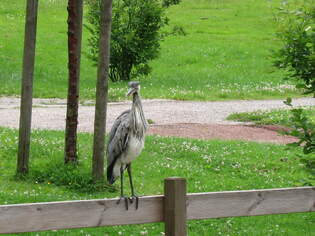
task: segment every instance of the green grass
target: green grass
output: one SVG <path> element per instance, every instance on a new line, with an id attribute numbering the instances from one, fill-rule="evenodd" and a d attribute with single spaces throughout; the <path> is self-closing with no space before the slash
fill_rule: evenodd
<path id="1" fill-rule="evenodd" d="M 271 188 L 301 186 L 308 175 L 300 164 L 297 154 L 299 150 L 288 150 L 285 146 L 269 144 L 261 144 L 250 142 L 228 141 L 207 141 L 149 136 L 143 154 L 133 163 L 135 187 L 139 195 L 150 195 L 163 193 L 163 179 L 172 176 L 179 176 L 187 178 L 188 184 L 188 192 L 198 192 Z M 91 188 L 89 175 L 91 167 L 92 134 L 79 133 L 79 153 L 80 163 L 78 168 L 63 168 L 63 132 L 55 131 L 34 131 L 32 135 L 31 154 L 31 167 L 29 175 L 24 181 L 14 178 L 16 162 L 17 140 L 18 131 L 0 127 L 0 204 L 7 204 L 78 199 L 108 198 L 119 196 L 119 183 L 110 188 L 106 185 L 101 188 Z M 301 213 L 297 214 L 218 219 L 194 221 L 190 221 L 188 225 L 189 235 L 199 236 L 210 235 L 315 235 L 314 227 L 314 213 Z M 163 230 L 163 224 L 147 224 L 141 225 L 106 227 L 87 229 L 61 230 L 38 233 L 27 233 L 22 235 L 138 235 L 160 235 Z M 130 186 L 126 185 L 127 192 Z"/>
<path id="2" fill-rule="evenodd" d="M 289 109 L 272 109 L 274 110 L 266 111 L 244 112 L 238 113 L 234 113 L 228 116 L 227 119 L 230 120 L 238 121 L 243 122 L 253 122 L 258 125 L 280 125 L 289 127 L 292 126 L 292 122 L 290 121 L 290 117 L 292 117 L 292 115 Z M 304 113 L 311 119 L 311 121 L 315 122 L 315 108 L 313 107 L 308 107 L 304 109 Z"/>
<path id="3" fill-rule="evenodd" d="M 276 48 L 279 43 L 275 38 L 276 25 L 274 20 L 275 8 L 280 6 L 280 0 L 270 1 L 258 0 L 184 0 L 180 5 L 173 6 L 167 10 L 167 15 L 170 19 L 170 25 L 162 30 L 169 31 L 175 26 L 182 26 L 187 33 L 187 36 L 170 36 L 161 42 L 161 52 L 160 57 L 152 62 L 153 72 L 148 78 L 140 78 L 142 85 L 142 93 L 144 98 L 165 98 L 189 100 L 261 99 L 268 98 L 279 98 L 300 96 L 298 90 L 282 81 L 283 74 L 273 68 L 271 64 L 270 51 Z M 37 50 L 34 89 L 34 97 L 58 97 L 65 98 L 67 89 L 67 29 L 66 20 L 67 16 L 65 0 L 40 0 L 39 9 Z M 0 37 L 0 95 L 18 95 L 20 91 L 21 68 L 23 45 L 25 1 L 15 0 L 0 0 L 0 34 L 4 37 Z M 95 95 L 96 70 L 84 54 L 82 60 L 80 89 L 81 99 L 93 99 Z M 126 83 L 110 84 L 109 96 L 111 100 L 118 100 L 125 99 Z M 85 29 L 83 37 L 83 53 L 87 51 L 87 43 L 88 33 Z"/>

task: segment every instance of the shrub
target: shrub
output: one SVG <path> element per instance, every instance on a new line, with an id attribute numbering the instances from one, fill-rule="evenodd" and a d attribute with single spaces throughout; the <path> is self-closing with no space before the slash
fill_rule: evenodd
<path id="1" fill-rule="evenodd" d="M 305 155 L 301 157 L 301 162 L 305 165 L 307 169 L 311 174 L 315 176 L 315 125 L 309 118 L 305 113 L 305 111 L 301 108 L 291 110 L 292 114 L 291 119 L 292 129 L 284 134 L 293 136 L 298 138 L 298 141 L 287 145 L 295 147 L 301 146 Z"/>
<path id="2" fill-rule="evenodd" d="M 171 35 L 186 36 L 187 34 L 187 33 L 184 28 L 184 27 L 177 25 L 173 26 L 171 33 L 169 34 Z"/>
<path id="3" fill-rule="evenodd" d="M 158 56 L 160 45 L 159 41 L 161 37 L 159 30 L 166 22 L 164 15 L 164 11 L 159 0 L 113 0 L 112 26 L 110 54 L 110 67 L 109 76 L 112 81 L 129 80 L 133 77 L 140 75 L 146 75 L 150 73 L 151 69 L 147 63 Z M 89 24 L 85 27 L 90 31 L 91 35 L 88 41 L 89 47 L 88 56 L 96 63 L 98 59 L 98 48 L 100 25 L 100 0 L 88 0 L 89 9 L 87 16 Z"/>
<path id="4" fill-rule="evenodd" d="M 281 69 L 285 69 L 288 73 L 287 79 L 296 79 L 297 87 L 305 89 L 305 93 L 313 94 L 315 97 L 315 12 L 314 1 L 305 1 L 303 6 L 297 10 L 291 10 L 286 7 L 280 9 L 280 13 L 278 19 L 281 26 L 278 36 L 282 44 L 282 47 L 274 53 L 275 58 L 274 65 Z M 302 163 L 304 163 L 308 171 L 315 175 L 315 125 L 300 107 L 299 109 L 292 109 L 292 115 L 291 120 L 292 126 L 292 130 L 286 133 L 287 134 L 297 137 L 299 141 L 295 143 L 289 144 L 292 146 L 302 146 L 304 154 L 307 154 L 301 158 Z M 284 102 L 291 107 L 291 98 L 289 98 Z"/>
<path id="5" fill-rule="evenodd" d="M 306 5 L 302 8 L 297 10 L 290 10 L 286 8 L 281 9 L 278 19 L 280 23 L 281 27 L 278 34 L 278 37 L 283 45 L 278 51 L 274 52 L 275 59 L 274 64 L 278 68 L 286 70 L 288 73 L 287 79 L 294 78 L 292 79 L 297 79 L 297 87 L 305 89 L 306 93 L 315 93 L 315 7 Z"/>
<path id="6" fill-rule="evenodd" d="M 182 1 L 180 0 L 163 0 L 162 3 L 163 7 L 168 7 L 172 5 L 176 5 L 180 3 Z"/>

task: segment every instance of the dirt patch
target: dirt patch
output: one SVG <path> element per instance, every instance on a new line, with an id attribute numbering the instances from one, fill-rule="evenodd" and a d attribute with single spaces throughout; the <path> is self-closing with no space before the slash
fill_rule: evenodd
<path id="1" fill-rule="evenodd" d="M 252 125 L 233 125 L 211 124 L 202 124 L 180 123 L 181 124 L 159 125 L 151 125 L 149 130 L 149 134 L 153 134 L 157 135 L 166 136 L 193 138 L 207 140 L 211 139 L 234 140 L 254 141 L 259 142 L 269 142 L 279 144 L 285 144 L 297 141 L 297 139 L 293 137 L 289 136 L 284 136 L 276 132 L 282 128 L 278 126 L 269 127 L 269 126 L 264 127 L 264 126 L 259 127 Z"/>

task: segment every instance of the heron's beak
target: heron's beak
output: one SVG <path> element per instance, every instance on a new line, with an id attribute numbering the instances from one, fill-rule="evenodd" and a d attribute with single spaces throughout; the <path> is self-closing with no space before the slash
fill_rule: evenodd
<path id="1" fill-rule="evenodd" d="M 134 88 L 129 88 L 129 89 L 126 95 L 127 96 L 131 95 L 134 91 Z"/>

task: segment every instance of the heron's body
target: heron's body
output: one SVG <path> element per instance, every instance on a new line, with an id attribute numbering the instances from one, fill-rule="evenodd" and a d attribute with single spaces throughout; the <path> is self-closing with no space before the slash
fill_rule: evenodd
<path id="1" fill-rule="evenodd" d="M 137 156 L 139 156 L 144 146 L 144 138 L 139 139 L 139 138 L 133 135 L 130 136 L 127 148 L 127 152 L 126 153 L 121 160 L 122 163 L 124 164 L 128 164 L 132 162 Z"/>
<path id="2" fill-rule="evenodd" d="M 120 157 L 116 160 L 115 165 L 114 165 L 112 174 L 114 178 L 115 179 L 120 176 L 120 170 L 121 166 L 124 170 L 127 166 L 127 164 L 129 164 L 140 155 L 141 152 L 144 147 L 144 139 L 139 139 L 135 136 L 131 135 L 131 137 L 130 137 L 126 148 L 126 152 L 122 153 Z"/>
<path id="3" fill-rule="evenodd" d="M 128 110 L 122 113 L 115 121 L 109 135 L 109 140 L 107 150 L 107 178 L 109 183 L 113 184 L 118 177 L 121 176 L 121 195 L 123 195 L 123 172 L 126 168 L 128 170 L 132 192 L 132 195 L 134 195 L 132 182 L 131 171 L 131 162 L 139 156 L 141 152 L 144 147 L 145 137 L 145 133 L 148 126 L 143 113 L 142 106 L 139 94 L 139 84 L 136 82 L 131 82 L 129 85 L 131 90 L 130 90 L 133 97 L 133 101 L 131 110 Z"/>

